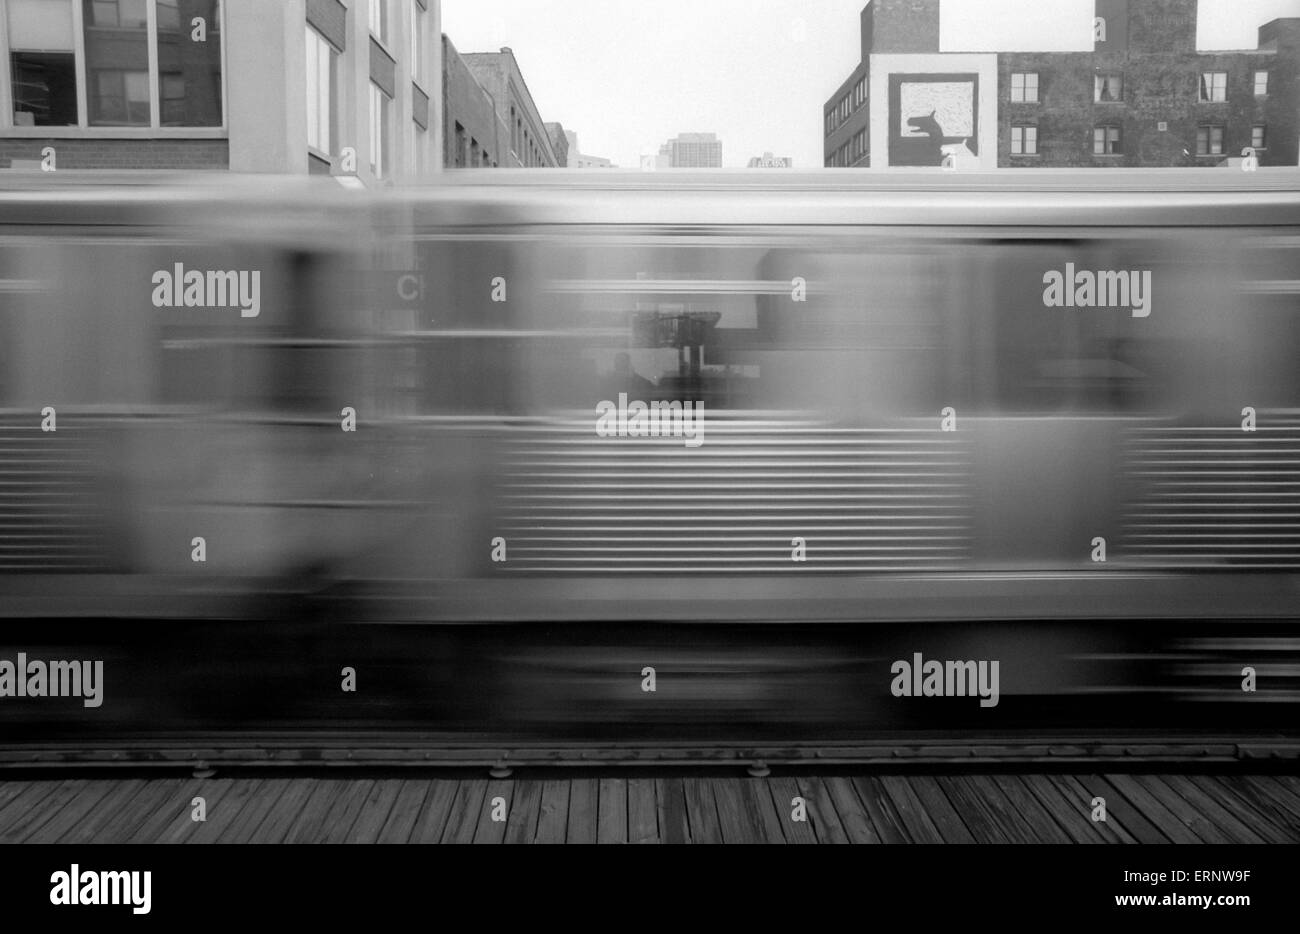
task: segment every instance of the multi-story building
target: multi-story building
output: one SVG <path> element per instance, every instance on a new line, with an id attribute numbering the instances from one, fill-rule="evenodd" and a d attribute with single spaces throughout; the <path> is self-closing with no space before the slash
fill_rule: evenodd
<path id="1" fill-rule="evenodd" d="M 573 131 L 565 131 L 568 147 L 568 157 L 567 166 L 573 168 L 615 168 L 611 160 L 607 158 L 585 154 L 580 151 L 577 134 Z"/>
<path id="2" fill-rule="evenodd" d="M 180 169 L 278 173 L 329 173 L 372 185 L 406 181 L 442 167 L 440 0 L 0 0 L 0 169 L 46 165 L 52 150 L 55 169 Z"/>
<path id="3" fill-rule="evenodd" d="M 722 166 L 722 144 L 713 133 L 683 133 L 666 142 L 661 148 L 659 154 L 662 159 L 655 161 L 657 167 L 684 168 L 714 168 Z"/>
<path id="4" fill-rule="evenodd" d="M 498 120 L 506 127 L 506 135 L 500 140 L 498 164 L 503 167 L 557 167 L 561 165 L 547 129 L 525 81 L 515 56 L 509 47 L 504 47 L 497 53 L 461 53 L 461 58 L 475 80 L 491 100 Z"/>
<path id="5" fill-rule="evenodd" d="M 491 168 L 512 164 L 510 152 L 511 130 L 500 117 L 493 96 L 482 87 L 449 38 L 442 35 L 444 165 L 448 168 Z"/>
<path id="6" fill-rule="evenodd" d="M 1197 50 L 1198 0 L 1094 0 L 1093 18 L 1061 25 L 1067 39 L 1053 38 L 1054 48 L 1035 51 L 1018 41 L 987 40 L 982 47 L 943 29 L 941 0 L 872 0 L 861 15 L 862 62 L 824 107 L 824 157 L 827 166 L 913 167 L 946 165 L 984 167 L 1214 166 L 1252 154 L 1260 165 L 1296 165 L 1300 147 L 1300 18 L 1279 18 L 1259 25 L 1257 47 L 1238 51 Z"/>
<path id="7" fill-rule="evenodd" d="M 793 164 L 792 158 L 788 157 L 775 157 L 772 152 L 766 152 L 761 156 L 751 157 L 748 163 L 748 168 L 790 168 Z"/>

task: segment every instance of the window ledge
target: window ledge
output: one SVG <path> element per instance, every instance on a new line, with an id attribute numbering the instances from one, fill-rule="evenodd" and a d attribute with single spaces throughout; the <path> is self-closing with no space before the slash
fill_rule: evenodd
<path id="1" fill-rule="evenodd" d="M 227 129 L 216 127 L 169 127 L 156 129 L 148 127 L 95 127 L 87 128 L 68 126 L 24 127 L 0 128 L 0 138 L 16 139 L 226 139 L 229 134 Z"/>

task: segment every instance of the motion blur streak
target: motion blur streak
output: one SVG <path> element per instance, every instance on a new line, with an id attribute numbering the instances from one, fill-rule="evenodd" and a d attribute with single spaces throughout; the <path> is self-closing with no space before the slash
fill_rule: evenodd
<path id="1" fill-rule="evenodd" d="M 690 173 L 465 173 L 435 187 L 369 195 L 321 180 L 176 179 L 0 181 L 0 612 L 8 619 L 346 620 L 350 623 L 600 624 L 729 623 L 927 623 L 1037 626 L 1034 648 L 1009 636 L 1001 656 L 967 644 L 947 652 L 901 640 L 889 657 L 1003 658 L 1003 695 L 1107 692 L 1124 680 L 1096 659 L 1132 655 L 1125 620 L 1201 621 L 1138 686 L 1206 697 L 1205 640 L 1246 638 L 1224 621 L 1292 619 L 1300 602 L 1300 317 L 1294 277 L 1300 266 L 1300 189 L 1295 172 L 1115 171 L 1085 176 L 1047 171 L 998 176 Z M 585 657 L 514 636 L 493 648 L 513 691 L 603 692 Z M 1044 275 L 1065 269 L 1150 274 L 1149 317 L 1118 307 L 1052 307 L 1044 301 Z M 260 274 L 260 313 L 244 318 L 235 303 L 152 303 L 154 273 L 176 269 Z M 594 431 L 599 405 L 622 394 L 649 410 L 703 404 L 704 442 Z M 886 659 L 885 648 L 854 657 L 823 641 L 770 656 L 805 673 L 781 681 L 786 704 L 838 663 Z M 1294 703 L 1297 643 L 1255 632 L 1253 644 L 1282 655 L 1269 690 Z M 639 670 L 643 654 L 610 638 L 590 651 Z M 533 680 L 524 647 L 566 675 Z M 704 644 L 675 647 L 686 665 L 711 666 Z M 742 706 L 766 718 L 776 707 L 746 694 Z M 721 674 L 701 695 L 726 700 Z"/>

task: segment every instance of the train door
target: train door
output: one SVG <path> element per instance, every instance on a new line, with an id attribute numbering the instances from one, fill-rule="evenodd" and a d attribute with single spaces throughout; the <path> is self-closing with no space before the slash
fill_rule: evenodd
<path id="1" fill-rule="evenodd" d="M 1086 569 L 1105 561 L 1120 536 L 1116 461 L 1125 425 L 1150 414 L 1159 394 L 1162 314 L 1157 296 L 1168 295 L 1168 273 L 1150 242 L 1136 238 L 1123 240 L 1100 238 L 1069 241 L 999 239 L 972 245 L 964 273 L 970 280 L 968 307 L 973 393 L 967 404 L 976 452 L 976 499 L 979 561 L 989 569 L 1026 570 Z"/>

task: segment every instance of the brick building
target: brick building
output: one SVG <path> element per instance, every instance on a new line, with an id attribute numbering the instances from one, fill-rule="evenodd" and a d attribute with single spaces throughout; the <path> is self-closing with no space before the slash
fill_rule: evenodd
<path id="1" fill-rule="evenodd" d="M 183 169 L 349 176 L 368 186 L 411 180 L 441 168 L 440 0 L 0 0 L 0 170 L 38 167 L 52 148 L 57 169 Z"/>
<path id="2" fill-rule="evenodd" d="M 1261 165 L 1297 165 L 1300 125 L 1300 18 L 1275 19 L 1259 26 L 1257 48 L 1235 51 L 1197 51 L 1198 0 L 1095 0 L 1092 20 L 1062 25 L 1069 49 L 973 48 L 943 33 L 941 0 L 872 0 L 861 14 L 862 62 L 824 106 L 824 153 L 826 166 L 919 167 L 958 162 L 974 167 L 1216 166 L 1252 150 Z"/>
<path id="3" fill-rule="evenodd" d="M 509 149 L 511 133 L 504 120 L 500 119 L 493 98 L 479 83 L 449 38 L 445 34 L 442 38 L 444 141 L 444 165 L 448 168 L 488 168 L 511 164 Z"/>
<path id="4" fill-rule="evenodd" d="M 529 90 L 512 50 L 504 46 L 498 53 L 461 53 L 460 59 L 491 102 L 497 122 L 505 128 L 505 133 L 496 144 L 497 164 L 502 167 L 557 167 L 561 165 L 549 133 Z M 446 114 L 448 125 L 454 127 L 455 111 Z"/>

